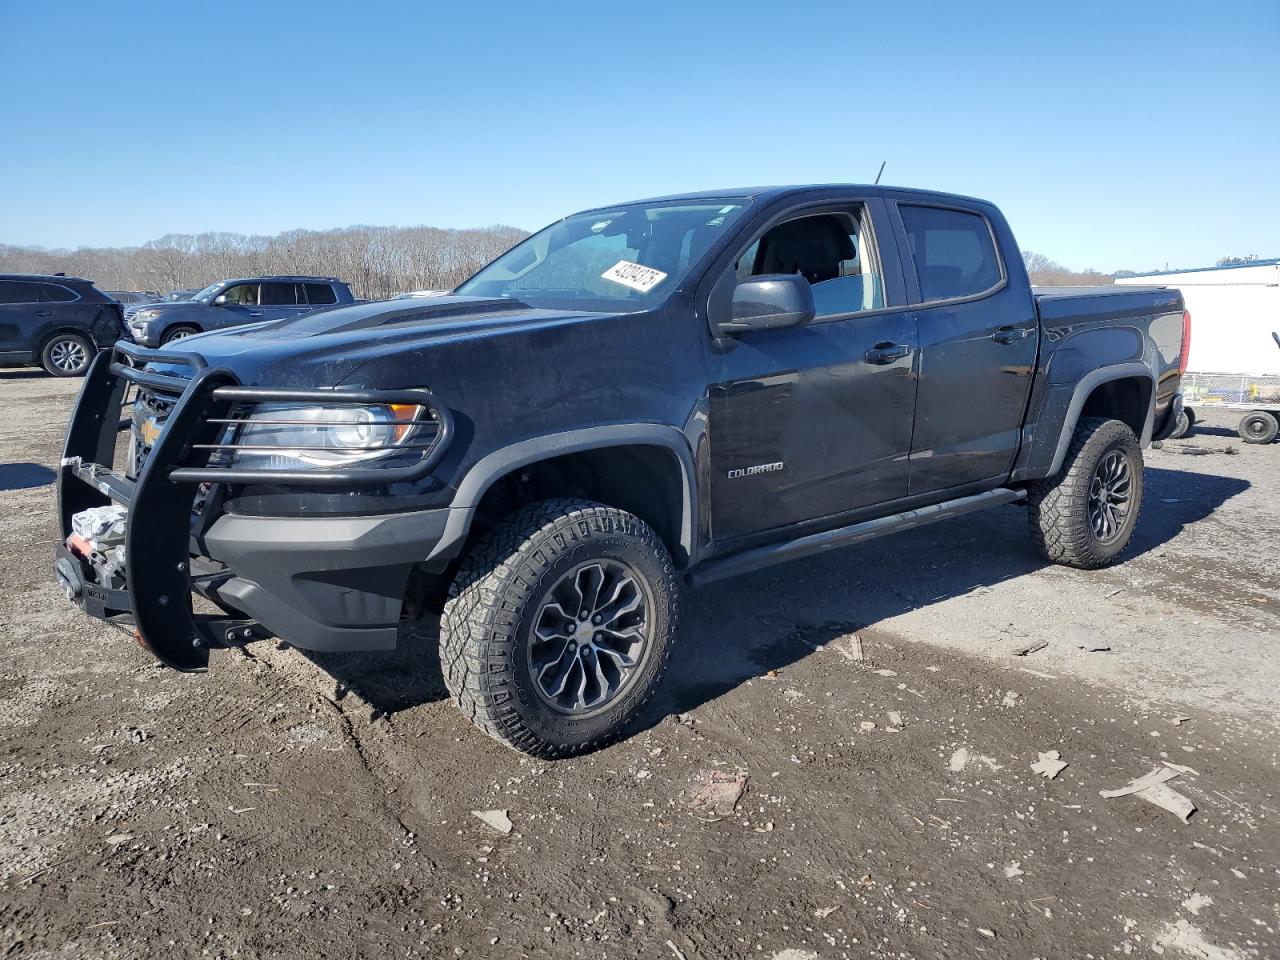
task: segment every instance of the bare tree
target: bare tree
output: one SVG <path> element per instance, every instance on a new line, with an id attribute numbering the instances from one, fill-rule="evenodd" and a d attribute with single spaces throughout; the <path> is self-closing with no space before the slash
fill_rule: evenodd
<path id="1" fill-rule="evenodd" d="M 269 237 L 229 233 L 169 234 L 138 247 L 82 248 L 73 251 L 0 245 L 0 272 L 53 273 L 62 272 L 90 277 L 104 289 L 152 290 L 160 292 L 203 286 L 217 280 L 234 277 L 285 273 L 334 276 L 349 282 L 357 296 L 375 299 L 417 289 L 452 289 L 485 264 L 528 235 L 524 230 L 502 226 L 461 230 L 430 227 L 388 227 L 354 226 L 324 231 L 293 230 Z"/>

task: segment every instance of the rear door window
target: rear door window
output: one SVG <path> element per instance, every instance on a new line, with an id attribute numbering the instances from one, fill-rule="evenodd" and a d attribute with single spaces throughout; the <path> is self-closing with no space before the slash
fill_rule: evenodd
<path id="1" fill-rule="evenodd" d="M 327 284 L 307 283 L 305 287 L 306 299 L 312 305 L 331 305 L 337 302 L 336 296 L 331 286 Z"/>
<path id="2" fill-rule="evenodd" d="M 898 207 L 908 240 L 923 301 L 934 301 L 976 296 L 989 291 L 1002 281 L 1002 273 L 990 226 L 984 217 L 975 213 L 946 208 L 901 203 Z"/>
<path id="3" fill-rule="evenodd" d="M 261 285 L 261 305 L 268 306 L 295 306 L 299 303 L 298 292 L 298 284 L 290 282 L 266 282 Z"/>
<path id="4" fill-rule="evenodd" d="M 39 285 L 44 299 L 50 302 L 71 302 L 79 299 L 79 295 L 69 288 L 59 284 L 44 283 Z"/>
<path id="5" fill-rule="evenodd" d="M 0 304 L 24 304 L 41 302 L 42 298 L 39 289 L 40 284 L 23 281 L 0 281 Z"/>

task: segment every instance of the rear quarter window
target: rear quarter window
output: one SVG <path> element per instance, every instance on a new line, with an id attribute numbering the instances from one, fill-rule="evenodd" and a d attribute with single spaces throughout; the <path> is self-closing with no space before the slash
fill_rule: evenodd
<path id="1" fill-rule="evenodd" d="M 307 283 L 305 287 L 307 300 L 312 305 L 330 305 L 337 303 L 337 298 L 331 286 L 327 284 Z"/>
<path id="2" fill-rule="evenodd" d="M 969 297 L 985 293 L 995 287 L 1002 278 L 1000 263 L 988 221 L 979 214 L 952 209 L 918 205 L 899 204 L 899 210 L 908 240 L 923 301 L 933 301 Z"/>
<path id="3" fill-rule="evenodd" d="M 51 302 L 72 302 L 81 298 L 74 290 L 59 284 L 44 283 L 39 285 L 44 300 Z"/>

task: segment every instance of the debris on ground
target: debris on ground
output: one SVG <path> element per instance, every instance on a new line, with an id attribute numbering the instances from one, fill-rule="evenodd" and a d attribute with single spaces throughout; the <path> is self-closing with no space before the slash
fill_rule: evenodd
<path id="1" fill-rule="evenodd" d="M 878 669 L 873 672 L 877 675 L 887 677 L 895 677 L 898 675 L 896 671 L 889 669 Z"/>
<path id="2" fill-rule="evenodd" d="M 997 936 L 994 930 L 987 928 L 977 928 L 977 932 L 981 935 L 988 938 L 993 939 Z"/>
<path id="3" fill-rule="evenodd" d="M 1092 641 L 1084 643 L 1078 644 L 1079 649 L 1089 652 L 1109 652 L 1111 648 L 1110 644 L 1104 641 Z"/>
<path id="4" fill-rule="evenodd" d="M 833 905 L 833 906 L 815 909 L 813 912 L 815 917 L 821 920 L 831 915 L 839 909 L 839 905 Z"/>
<path id="5" fill-rule="evenodd" d="M 951 754 L 948 766 L 951 772 L 960 772 L 972 765 L 981 765 L 994 772 L 1003 769 L 1003 766 L 991 757 L 972 752 L 966 747 L 960 747 Z"/>
<path id="6" fill-rule="evenodd" d="M 835 645 L 837 650 L 848 660 L 852 662 L 860 662 L 864 660 L 864 651 L 862 641 L 858 634 L 851 634 L 842 642 L 837 642 Z"/>
<path id="7" fill-rule="evenodd" d="M 887 717 L 891 728 L 901 729 L 904 725 L 902 715 L 897 711 L 888 711 Z"/>
<path id="8" fill-rule="evenodd" d="M 1002 699 L 1001 704 L 1002 708 L 1009 708 L 1016 707 L 1018 704 L 1019 694 L 1015 691 L 1007 691 Z"/>
<path id="9" fill-rule="evenodd" d="M 1009 863 L 1004 869 L 1004 876 L 1009 879 L 1013 879 L 1020 876 L 1024 875 L 1024 871 L 1020 868 L 1020 861 L 1015 860 Z"/>
<path id="10" fill-rule="evenodd" d="M 493 810 L 472 810 L 471 814 L 490 827 L 505 835 L 511 834 L 513 828 L 513 824 L 508 815 L 508 810 L 502 809 Z"/>
<path id="11" fill-rule="evenodd" d="M 1177 716 L 1169 719 L 1169 722 L 1176 726 L 1180 726 L 1182 724 L 1191 720 L 1193 718 L 1186 716 Z"/>
<path id="12" fill-rule="evenodd" d="M 1038 640 L 1023 645 L 1017 648 L 1013 652 L 1013 656 L 1025 656 L 1043 649 L 1049 646 L 1048 640 Z"/>
<path id="13" fill-rule="evenodd" d="M 715 821 L 732 815 L 745 789 L 748 777 L 745 773 L 731 774 L 719 771 L 711 771 L 702 778 L 692 793 L 689 805 L 692 811 L 702 819 Z"/>
<path id="14" fill-rule="evenodd" d="M 1100 796 L 1110 799 L 1134 794 L 1176 815 L 1186 823 L 1197 808 L 1191 800 L 1166 785 L 1167 781 L 1171 780 L 1186 772 L 1194 773 L 1192 768 L 1168 763 L 1118 789 L 1100 791 Z"/>
<path id="15" fill-rule="evenodd" d="M 1061 771 L 1069 765 L 1061 760 L 1059 751 L 1055 750 L 1038 753 L 1038 760 L 1031 764 L 1031 769 L 1035 772 L 1048 779 L 1055 779 Z"/>
<path id="16" fill-rule="evenodd" d="M 876 723 L 873 721 L 861 721 L 859 727 L 864 732 L 874 731 L 876 728 Z"/>

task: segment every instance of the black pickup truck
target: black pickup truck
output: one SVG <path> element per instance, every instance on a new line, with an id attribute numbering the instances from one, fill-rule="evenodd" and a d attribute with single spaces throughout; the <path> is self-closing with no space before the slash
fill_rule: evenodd
<path id="1" fill-rule="evenodd" d="M 178 670 L 205 669 L 211 650 L 271 635 L 313 652 L 391 649 L 401 620 L 440 611 L 440 654 L 448 686 L 466 714 L 498 740 L 534 755 L 559 756 L 592 748 L 619 734 L 654 691 L 669 661 L 683 588 L 1005 502 L 1026 504 L 1032 539 L 1049 560 L 1089 569 L 1112 562 L 1129 543 L 1143 498 L 1142 446 L 1175 428 L 1190 325 L 1178 291 L 1127 287 L 1033 291 L 1006 220 L 990 202 L 923 191 L 863 186 L 812 186 L 707 192 L 611 206 L 569 216 L 515 246 L 445 298 L 363 304 L 191 337 L 160 351 L 123 343 L 94 362 L 70 422 L 59 484 L 62 536 L 55 569 L 67 595 L 95 616 L 133 624 L 143 646 Z M 193 614 L 193 591 L 222 612 Z"/>

